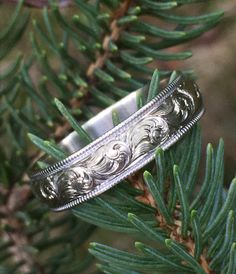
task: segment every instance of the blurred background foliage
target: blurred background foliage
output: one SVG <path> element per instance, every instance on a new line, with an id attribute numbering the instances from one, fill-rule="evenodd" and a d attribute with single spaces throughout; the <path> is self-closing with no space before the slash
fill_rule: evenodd
<path id="1" fill-rule="evenodd" d="M 234 56 L 236 23 L 235 18 L 236 6 L 234 1 L 183 1 L 153 3 L 156 1 L 119 1 L 115 0 L 93 1 L 91 6 L 84 0 L 50 2 L 51 8 L 47 8 L 48 1 L 1 1 L 0 12 L 0 167 L 0 214 L 1 220 L 0 273 L 97 273 L 92 254 L 103 262 L 99 267 L 104 273 L 168 273 L 173 270 L 177 273 L 224 273 L 231 274 L 235 265 L 235 251 L 229 252 L 230 243 L 235 241 L 234 222 L 234 213 L 225 210 L 221 216 L 226 225 L 215 242 L 207 233 L 200 249 L 208 248 L 207 263 L 203 271 L 179 250 L 183 257 L 174 257 L 175 246 L 170 242 L 165 243 L 173 252 L 157 253 L 160 239 L 155 244 L 153 229 L 156 225 L 155 206 L 146 205 L 147 201 L 137 202 L 136 197 L 144 194 L 142 189 L 135 190 L 124 183 L 107 194 L 76 209 L 71 213 L 50 213 L 47 208 L 33 198 L 28 185 L 28 173 L 42 154 L 29 140 L 27 133 L 31 132 L 30 139 L 44 151 L 59 160 L 65 154 L 55 144 L 72 130 L 64 110 L 64 119 L 56 107 L 54 96 L 59 99 L 73 117 L 81 123 L 89 119 L 99 110 L 109 105 L 137 88 L 141 87 L 150 80 L 154 68 L 158 68 L 158 79 L 173 76 L 172 71 L 180 69 L 189 76 L 197 75 L 207 111 L 202 120 L 203 145 L 201 150 L 199 132 L 196 128 L 167 155 L 157 154 L 157 170 L 161 169 L 159 160 L 178 164 L 183 172 L 182 183 L 192 176 L 192 186 L 185 190 L 190 197 L 194 190 L 193 186 L 204 178 L 204 160 L 200 165 L 200 180 L 195 180 L 201 155 L 215 160 L 212 183 L 217 176 L 218 195 L 214 200 L 217 206 L 209 205 L 212 211 L 199 214 L 202 230 L 211 231 L 211 225 L 224 203 L 226 194 L 223 190 L 223 183 L 229 184 L 235 174 L 236 150 L 235 80 L 234 73 L 236 62 Z M 155 167 L 146 167 L 155 177 L 146 172 L 145 181 L 154 199 L 158 196 L 152 182 L 156 180 Z M 135 246 L 144 256 L 125 253 L 92 243 L 88 254 L 88 243 L 94 241 L 110 245 L 119 249 L 134 252 L 133 242 L 137 241 Z M 211 144 L 204 150 L 209 140 L 216 146 L 220 135 L 225 141 L 225 174 L 223 160 L 223 142 L 213 156 Z M 197 198 L 191 207 L 191 222 L 198 222 L 194 209 L 204 210 Z M 177 166 L 172 177 L 172 166 L 167 164 L 166 169 L 174 184 L 178 182 L 179 174 Z M 173 209 L 177 198 L 173 196 L 167 208 L 175 216 Z M 183 166 L 187 156 L 193 161 L 192 166 Z M 159 230 L 161 237 L 168 238 L 165 232 Z M 188 263 L 186 269 L 181 265 L 183 260 Z M 225 255 L 229 261 L 219 261 Z M 145 232 L 150 239 L 142 239 Z M 214 183 L 209 193 L 214 194 Z M 220 10 L 225 10 L 224 19 Z M 127 203 L 119 204 L 123 198 Z M 221 21 L 220 25 L 208 31 Z M 220 231 L 217 223 L 216 234 Z M 210 272 L 209 267 L 213 268 L 215 272 Z M 181 200 L 175 188 L 175 194 Z M 175 265 L 169 265 L 172 259 Z M 189 146 L 191 153 L 187 155 Z"/>

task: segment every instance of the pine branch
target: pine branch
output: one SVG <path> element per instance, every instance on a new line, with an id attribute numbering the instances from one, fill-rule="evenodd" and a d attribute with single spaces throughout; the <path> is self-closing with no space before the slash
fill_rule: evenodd
<path id="1" fill-rule="evenodd" d="M 51 68 L 47 58 L 47 51 L 43 50 L 43 52 L 34 35 L 32 39 L 36 55 L 44 70 L 47 75 L 47 81 L 51 80 L 59 92 L 58 97 L 65 100 L 63 90 L 66 90 L 67 97 L 70 97 L 68 106 L 74 110 L 83 108 L 83 114 L 89 118 L 92 114 L 90 108 L 95 102 L 103 107 L 114 103 L 113 98 L 120 98 L 125 95 L 127 85 L 128 90 L 140 87 L 150 76 L 153 71 L 146 66 L 151 64 L 155 66 L 153 59 L 156 58 L 169 60 L 189 57 L 192 54 L 186 53 L 170 54 L 157 51 L 147 44 L 145 40 L 152 39 L 161 38 L 160 42 L 155 44 L 165 43 L 169 41 L 174 45 L 188 37 L 188 31 L 170 31 L 143 22 L 143 16 L 147 13 L 151 14 L 152 9 L 144 5 L 137 6 L 131 1 L 126 1 L 121 4 L 117 1 L 110 5 L 105 2 L 96 7 L 89 3 L 85 5 L 82 1 L 76 1 L 83 15 L 86 19 L 82 20 L 79 14 L 73 15 L 71 22 L 63 17 L 56 5 L 52 5 L 52 12 L 44 11 L 44 20 L 48 34 L 43 31 L 42 27 L 39 23 L 34 22 L 35 29 L 41 38 L 60 58 L 63 63 L 62 68 L 67 73 L 58 75 L 62 78 L 58 78 Z M 203 30 L 199 30 L 195 29 L 189 30 L 193 35 L 188 39 L 195 37 L 208 29 L 218 22 L 222 15 L 222 11 L 211 15 L 209 20 L 204 19 L 204 16 L 199 18 L 200 28 L 202 23 Z M 52 29 L 51 21 L 53 18 L 57 21 L 62 30 L 67 33 L 66 39 L 66 43 L 62 42 L 58 43 L 55 35 Z M 80 52 L 86 60 L 86 67 L 68 52 L 68 45 L 69 41 L 76 45 L 76 51 Z M 62 139 L 68 129 L 68 123 L 55 127 L 56 138 Z M 195 24 L 194 18 L 186 18 L 187 25 Z M 170 72 L 159 71 L 161 78 L 171 73 Z M 102 12 L 104 6 L 112 7 L 109 12 Z M 70 91 L 70 85 L 73 89 L 78 87 L 76 94 Z M 166 5 L 160 4 L 160 12 L 163 12 L 162 8 Z M 174 23 L 180 24 L 180 18 L 176 19 Z M 141 78 L 139 74 L 140 69 L 144 70 Z M 138 72 L 138 81 L 134 72 Z M 212 26 L 205 25 L 204 24 L 212 23 Z M 148 65 L 143 66 L 140 62 Z M 164 20 L 169 20 L 168 16 Z M 88 45 L 87 41 L 92 41 Z M 154 18 L 158 15 L 154 14 Z"/>
<path id="2" fill-rule="evenodd" d="M 33 54 L 29 53 L 21 54 L 0 77 L 1 84 L 0 93 L 4 103 L 0 107 L 0 114 L 4 113 L 2 130 L 12 144 L 0 149 L 0 181 L 1 215 L 4 225 L 1 229 L 0 251 L 1 271 L 9 274 L 18 272 L 65 274 L 92 271 L 93 256 L 87 253 L 86 243 L 96 227 L 137 235 L 138 239 L 135 246 L 139 253 L 126 252 L 96 243 L 91 243 L 90 252 L 103 262 L 97 266 L 105 273 L 171 273 L 233 273 L 235 267 L 235 178 L 231 184 L 230 189 L 226 191 L 223 184 L 224 171 L 223 148 L 223 141 L 220 141 L 217 152 L 209 143 L 206 154 L 206 172 L 200 191 L 194 195 L 198 177 L 199 164 L 201 156 L 201 141 L 199 128 L 195 128 L 180 142 L 167 153 L 157 149 L 155 162 L 147 166 L 145 172 L 141 171 L 110 191 L 74 209 L 72 214 L 53 215 L 29 194 L 28 172 L 41 155 L 45 153 L 56 159 L 63 159 L 66 154 L 56 144 L 73 128 L 87 144 L 91 139 L 79 124 L 95 115 L 94 109 L 101 109 L 112 104 L 135 89 L 141 87 L 151 79 L 148 98 L 139 98 L 139 106 L 143 105 L 158 93 L 161 79 L 169 77 L 171 82 L 177 73 L 161 68 L 151 76 L 159 61 L 184 60 L 192 55 L 190 51 L 174 52 L 170 48 L 199 36 L 216 25 L 222 17 L 222 11 L 195 16 L 181 15 L 174 12 L 182 7 L 199 1 L 189 1 L 181 0 L 165 2 L 159 2 L 151 0 L 133 1 L 104 0 L 95 2 L 75 0 L 72 10 L 62 10 L 52 1 L 33 22 L 33 28 L 30 36 Z M 21 6 L 28 3 L 35 5 L 32 1 L 20 1 L 13 16 L 0 35 L 0 61 L 5 60 L 25 30 L 30 17 Z M 29 138 L 41 149 L 36 151 L 27 141 L 26 136 L 29 131 Z M 113 112 L 114 126 L 119 122 L 119 117 Z M 183 74 L 192 75 L 192 70 L 185 70 Z M 46 164 L 39 160 L 38 165 L 43 168 Z M 37 71 L 37 82 L 34 76 L 35 67 Z M 42 6 L 43 0 L 36 4 Z"/>
<path id="3" fill-rule="evenodd" d="M 209 228 L 204 230 L 196 210 L 192 210 L 191 219 L 187 221 L 187 234 L 183 234 L 184 219 L 182 207 L 188 207 L 186 198 L 181 206 L 181 202 L 176 204 L 174 214 L 170 216 L 172 220 L 167 222 L 166 214 L 163 215 L 163 203 L 160 207 L 160 194 L 156 191 L 159 187 L 159 182 L 153 178 L 149 172 L 144 172 L 145 185 L 141 177 L 135 179 L 135 187 L 142 190 L 144 194 L 137 197 L 138 200 L 149 205 L 151 204 L 156 210 L 155 216 L 156 220 L 156 224 L 148 224 L 146 215 L 145 220 L 132 213 L 129 212 L 127 222 L 131 222 L 136 229 L 140 232 L 140 237 L 143 238 L 143 235 L 153 241 L 159 243 L 160 248 L 154 248 L 149 245 L 137 242 L 136 247 L 146 256 L 142 259 L 136 255 L 128 253 L 126 254 L 120 251 L 96 244 L 91 245 L 91 253 L 101 260 L 106 262 L 112 268 L 117 266 L 121 267 L 123 265 L 124 270 L 136 271 L 149 270 L 161 270 L 162 266 L 155 260 L 158 258 L 162 261 L 173 253 L 180 259 L 176 266 L 171 266 L 172 271 L 178 271 L 179 267 L 183 267 L 186 265 L 191 268 L 194 273 L 220 273 L 222 265 L 222 253 L 226 255 L 229 261 L 229 254 L 224 252 L 230 249 L 232 242 L 228 240 L 235 232 L 229 232 L 228 229 L 232 229 L 235 224 L 234 218 L 235 214 L 235 199 L 236 191 L 235 178 L 232 182 L 225 204 L 222 209 L 223 214 L 219 212 L 216 220 L 212 220 L 209 226 L 216 229 L 210 238 L 215 240 L 217 233 L 229 235 L 225 239 L 225 246 L 222 250 L 220 244 L 217 248 L 214 255 L 208 255 L 207 250 L 211 247 L 211 243 L 207 240 L 206 235 Z M 179 173 L 175 165 L 174 170 L 173 178 L 178 187 L 182 188 L 181 192 L 177 190 L 178 199 L 181 199 L 182 195 L 186 197 L 186 189 L 184 189 L 184 182 L 179 181 Z M 230 219 L 228 219 L 231 225 L 227 225 L 219 231 L 216 226 L 220 219 L 222 225 L 228 214 Z M 124 254 L 128 263 L 133 259 L 140 261 L 140 264 L 130 264 L 122 263 L 123 257 L 120 259 L 118 254 Z M 87 221 L 87 217 L 79 208 L 75 210 L 75 214 Z M 162 253 L 164 242 L 172 253 Z M 113 219 L 117 221 L 118 215 L 114 216 L 114 212 L 109 214 L 111 223 Z M 153 258 L 152 263 L 149 261 L 148 265 L 142 261 L 145 257 L 149 260 Z M 96 223 L 96 219 L 90 217 L 89 221 Z M 164 212 L 169 212 L 166 202 L 164 205 L 166 207 Z M 153 215 L 149 216 L 148 221 L 151 221 Z M 216 262 L 219 257 L 221 258 L 217 266 Z M 107 197 L 106 200 L 111 201 L 112 197 Z M 112 207 L 117 208 L 117 204 L 115 202 Z M 119 214 L 125 213 L 125 207 Z M 211 213 L 208 214 L 208 222 L 211 217 Z M 213 203 L 218 202 L 213 197 Z M 129 231 L 127 226 L 123 231 Z M 191 269 L 184 269 L 189 273 Z M 213 181 L 210 186 L 214 188 Z M 201 205 L 197 208 L 200 212 Z M 107 250 L 106 257 L 104 251 Z M 228 208 L 227 213 L 224 209 Z M 165 241 L 168 236 L 170 238 Z M 156 169 L 159 170 L 159 165 Z M 165 233 L 163 236 L 162 231 Z M 110 201 L 110 207 L 112 206 Z"/>

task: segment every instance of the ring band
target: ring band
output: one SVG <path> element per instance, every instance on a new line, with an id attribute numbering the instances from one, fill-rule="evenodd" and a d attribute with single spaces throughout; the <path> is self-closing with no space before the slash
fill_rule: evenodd
<path id="1" fill-rule="evenodd" d="M 148 86 L 133 92 L 110 107 L 102 111 L 82 126 L 88 133 L 94 141 L 85 147 L 77 132 L 73 132 L 63 139 L 61 144 L 71 155 L 63 160 L 56 163 L 36 173 L 31 176 L 31 186 L 33 191 L 38 198 L 49 206 L 52 210 L 59 211 L 73 207 L 83 202 L 104 192 L 144 166 L 154 158 L 156 148 L 161 147 L 164 151 L 183 136 L 200 118 L 204 112 L 202 100 L 197 84 L 193 81 L 180 76 L 172 82 L 153 99 L 141 108 L 137 108 L 137 97 L 147 95 Z M 112 114 L 114 110 L 117 113 L 119 118 L 122 122 L 114 127 L 112 120 Z"/>

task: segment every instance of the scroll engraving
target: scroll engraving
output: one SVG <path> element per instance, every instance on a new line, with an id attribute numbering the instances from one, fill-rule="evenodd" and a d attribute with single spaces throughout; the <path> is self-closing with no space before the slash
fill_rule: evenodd
<path id="1" fill-rule="evenodd" d="M 60 173 L 53 176 L 49 176 L 41 183 L 40 188 L 41 193 L 44 198 L 49 200 L 58 199 L 68 200 L 69 201 L 74 199 L 79 195 L 81 195 L 90 191 L 97 185 L 111 176 L 116 175 L 123 171 L 130 163 L 147 152 L 154 148 L 168 137 L 169 128 L 165 118 L 152 115 L 145 118 L 131 128 L 125 133 L 120 136 L 120 140 L 112 140 L 108 143 L 98 148 L 96 152 L 79 163 Z"/>
<path id="2" fill-rule="evenodd" d="M 69 202 L 94 190 L 97 186 L 101 185 L 104 181 L 116 176 L 123 172 L 137 159 L 148 152 L 153 151 L 156 147 L 164 142 L 186 121 L 191 117 L 195 110 L 195 100 L 199 94 L 197 88 L 194 95 L 179 87 L 174 94 L 168 98 L 157 108 L 151 111 L 135 124 L 134 124 L 127 130 L 96 149 L 97 150 L 79 162 L 64 170 L 60 171 L 53 175 L 40 180 L 37 187 L 42 199 L 52 204 L 64 204 Z"/>

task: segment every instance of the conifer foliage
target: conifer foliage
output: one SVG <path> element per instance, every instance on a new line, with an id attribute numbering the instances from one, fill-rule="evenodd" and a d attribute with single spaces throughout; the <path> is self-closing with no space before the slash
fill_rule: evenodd
<path id="1" fill-rule="evenodd" d="M 236 274 L 236 181 L 235 177 L 226 191 L 224 185 L 224 145 L 221 139 L 217 148 L 207 144 L 206 157 L 202 157 L 201 132 L 197 125 L 185 137 L 168 151 L 157 150 L 153 162 L 106 193 L 67 212 L 54 214 L 32 196 L 29 186 L 29 173 L 35 164 L 42 169 L 46 165 L 40 158 L 44 153 L 59 161 L 68 154 L 56 144 L 73 129 L 89 144 L 91 138 L 80 126 L 99 110 L 109 106 L 134 90 L 142 87 L 151 80 L 147 99 L 140 98 L 139 107 L 159 93 L 160 79 L 167 78 L 171 81 L 176 77 L 176 72 L 169 70 L 165 62 L 190 58 L 192 53 L 176 46 L 196 38 L 217 25 L 223 14 L 221 10 L 199 14 L 208 7 L 208 1 L 194 0 L 159 1 L 150 0 L 38 1 L 22 1 L 9 5 L 1 4 L 1 13 L 7 7 L 11 14 L 6 19 L 0 31 L 0 112 L 1 116 L 0 179 L 0 213 L 1 219 L 0 242 L 0 273 L 45 273 L 50 274 L 105 273 L 114 274 L 163 273 Z M 133 251 L 122 250 L 90 240 L 91 235 L 96 233 L 97 228 L 124 233 L 135 239 Z M 205 161 L 204 179 L 199 179 L 199 165 Z M 115 112 L 113 118 L 114 126 L 120 121 Z M 184 74 L 192 77 L 192 70 L 182 70 Z"/>

